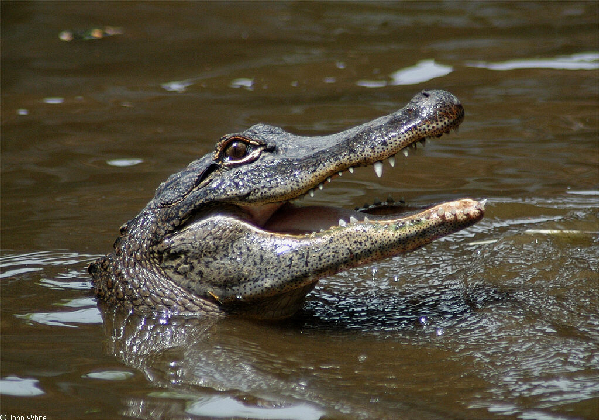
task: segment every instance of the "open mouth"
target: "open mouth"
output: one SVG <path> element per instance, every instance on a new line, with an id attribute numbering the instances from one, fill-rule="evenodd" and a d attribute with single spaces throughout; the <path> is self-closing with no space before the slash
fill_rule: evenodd
<path id="1" fill-rule="evenodd" d="M 442 217 L 448 220 L 453 216 L 458 217 L 463 216 L 467 217 L 484 210 L 484 202 L 478 202 L 468 199 L 434 205 L 416 207 L 407 205 L 402 201 L 396 201 L 390 197 L 385 201 L 377 201 L 372 204 L 353 210 L 339 207 L 319 205 L 298 205 L 294 200 L 257 205 L 238 205 L 247 214 L 250 222 L 256 227 L 272 233 L 295 235 L 305 235 L 323 233 L 332 229 L 345 227 L 357 224 L 368 224 L 416 220 L 433 217 Z M 339 171 L 316 185 L 298 198 L 302 198 L 306 195 L 313 197 L 317 190 L 322 190 L 325 184 L 331 182 L 333 178 L 343 175 L 344 171 Z M 420 143 L 424 145 L 426 138 L 420 138 L 413 141 L 399 151 L 407 157 L 409 148 L 416 148 L 416 144 Z M 372 166 L 377 176 L 381 177 L 383 173 L 383 161 L 376 161 Z M 395 167 L 395 155 L 388 157 L 388 162 L 391 168 Z M 447 134 L 452 130 L 457 131 L 458 127 L 456 124 L 443 132 Z M 349 167 L 346 172 L 353 173 L 355 168 Z M 442 133 L 434 136 L 441 137 Z"/>
<path id="2" fill-rule="evenodd" d="M 402 203 L 381 202 L 364 208 L 353 210 L 330 206 L 301 206 L 291 203 L 284 203 L 266 222 L 262 229 L 273 232 L 299 235 L 323 232 L 335 227 L 345 227 L 352 224 L 373 222 L 394 219 L 416 213 L 416 211 L 408 208 Z"/>

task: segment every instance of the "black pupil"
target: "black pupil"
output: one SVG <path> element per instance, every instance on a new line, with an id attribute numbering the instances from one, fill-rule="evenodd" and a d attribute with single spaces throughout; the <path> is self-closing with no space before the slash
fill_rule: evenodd
<path id="1" fill-rule="evenodd" d="M 229 145 L 228 145 L 225 151 L 226 157 L 232 160 L 237 160 L 241 159 L 246 156 L 247 152 L 247 146 L 244 142 L 238 141 L 234 141 Z"/>

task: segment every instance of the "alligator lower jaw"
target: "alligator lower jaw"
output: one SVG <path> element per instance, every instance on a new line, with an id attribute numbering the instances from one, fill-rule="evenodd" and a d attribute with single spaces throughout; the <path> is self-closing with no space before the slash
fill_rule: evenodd
<path id="1" fill-rule="evenodd" d="M 462 199 L 456 201 L 441 203 L 417 212 L 377 216 L 360 211 L 348 211 L 337 208 L 318 206 L 297 207 L 289 203 L 283 204 L 262 227 L 246 221 L 228 222 L 236 224 L 238 228 L 255 238 L 252 242 L 260 248 L 260 261 L 264 257 L 268 268 L 260 274 L 262 280 L 268 279 L 268 288 L 264 287 L 256 293 L 218 293 L 212 290 L 210 295 L 229 313 L 242 313 L 247 317 L 275 319 L 291 316 L 302 306 L 304 297 L 314 286 L 319 279 L 350 268 L 370 263 L 415 250 L 430 243 L 436 239 L 453 233 L 472 225 L 483 218 L 485 201 Z M 374 208 L 379 210 L 387 206 L 379 206 Z"/>

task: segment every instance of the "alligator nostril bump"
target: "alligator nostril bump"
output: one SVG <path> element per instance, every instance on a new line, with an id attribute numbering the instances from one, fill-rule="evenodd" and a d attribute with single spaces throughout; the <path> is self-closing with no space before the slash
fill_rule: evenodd
<path id="1" fill-rule="evenodd" d="M 424 90 L 420 93 L 422 93 L 422 95 L 428 98 L 430 95 L 426 90 Z"/>

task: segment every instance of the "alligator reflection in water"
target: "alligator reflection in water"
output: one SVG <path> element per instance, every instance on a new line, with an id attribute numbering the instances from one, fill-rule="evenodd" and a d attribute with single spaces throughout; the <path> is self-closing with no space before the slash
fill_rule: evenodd
<path id="1" fill-rule="evenodd" d="M 143 372 L 149 380 L 161 387 L 168 387 L 168 391 L 153 393 L 142 399 L 130 399 L 124 414 L 138 418 L 163 418 L 176 412 L 180 415 L 188 414 L 202 416 L 287 419 L 291 420 L 318 419 L 325 413 L 317 404 L 304 402 L 295 395 L 301 384 L 286 380 L 268 372 L 268 365 L 264 365 L 273 354 L 259 347 L 257 343 L 239 342 L 239 338 L 222 331 L 226 323 L 213 317 L 156 316 L 148 318 L 138 314 L 129 314 L 119 309 L 103 307 L 104 325 L 111 338 L 109 349 L 126 364 Z M 182 402 L 178 407 L 176 401 Z"/>
<path id="2" fill-rule="evenodd" d="M 407 398 L 413 389 L 402 390 L 401 379 L 389 376 L 389 365 L 401 366 L 414 350 L 409 347 L 393 349 L 398 344 L 393 340 L 385 342 L 362 332 L 354 335 L 346 328 L 316 314 L 305 313 L 290 323 L 276 325 L 255 323 L 235 318 L 219 319 L 207 317 L 146 317 L 136 314 L 129 314 L 110 308 L 103 311 L 104 323 L 111 340 L 110 351 L 126 364 L 139 370 L 154 384 L 166 390 L 138 398 L 129 398 L 124 414 L 138 418 L 158 418 L 169 415 L 187 415 L 212 416 L 211 403 L 218 405 L 218 418 L 229 417 L 290 419 L 318 419 L 326 414 L 339 413 L 351 414 L 352 418 L 386 418 L 390 408 L 421 418 L 428 417 L 439 407 L 432 408 L 420 398 Z M 396 354 L 397 360 L 385 362 L 381 371 L 378 351 Z M 400 324 L 419 322 L 421 315 L 414 312 L 402 315 Z M 348 339 L 361 341 L 359 355 L 346 351 Z M 380 395 L 381 403 L 374 407 L 364 403 L 365 394 Z M 447 358 L 447 351 L 428 349 L 439 365 Z M 384 400 L 385 388 L 401 391 L 395 396 L 390 396 L 392 403 Z M 355 388 L 361 379 L 371 383 L 367 390 Z M 374 319 L 388 323 L 386 311 Z M 398 300 L 392 303 L 392 310 L 398 310 L 403 303 Z M 411 308 L 416 311 L 423 309 L 419 304 Z"/>

